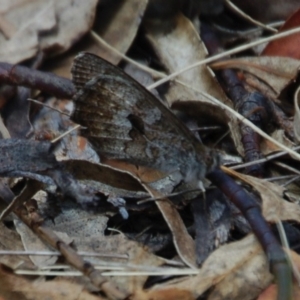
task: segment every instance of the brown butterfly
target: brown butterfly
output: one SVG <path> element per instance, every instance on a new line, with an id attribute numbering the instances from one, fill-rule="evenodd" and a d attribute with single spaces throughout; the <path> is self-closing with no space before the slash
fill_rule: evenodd
<path id="1" fill-rule="evenodd" d="M 87 128 L 81 132 L 91 143 L 97 152 L 107 157 L 126 161 L 136 165 L 150 167 L 168 173 L 178 173 L 180 178 L 187 182 L 201 181 L 206 174 L 218 164 L 218 156 L 211 150 L 202 145 L 188 128 L 159 100 L 137 82 L 120 69 L 97 56 L 89 53 L 80 53 L 74 60 L 72 71 L 73 81 L 78 91 L 74 97 L 75 107 L 71 119 Z"/>
<path id="2" fill-rule="evenodd" d="M 72 115 L 72 120 L 88 128 L 81 132 L 92 144 L 97 152 L 111 158 L 127 161 L 133 164 L 149 167 L 170 173 L 178 173 L 180 178 L 189 183 L 199 182 L 206 175 L 212 182 L 219 187 L 244 214 L 267 254 L 271 264 L 271 269 L 278 280 L 280 299 L 290 299 L 289 293 L 291 289 L 286 288 L 291 281 L 291 271 L 285 254 L 273 233 L 262 215 L 259 205 L 238 185 L 226 174 L 217 168 L 219 157 L 211 150 L 202 145 L 188 129 L 167 107 L 133 79 L 115 66 L 92 54 L 86 53 L 81 53 L 75 59 L 72 69 L 73 81 L 78 91 L 74 98 L 75 109 Z"/>

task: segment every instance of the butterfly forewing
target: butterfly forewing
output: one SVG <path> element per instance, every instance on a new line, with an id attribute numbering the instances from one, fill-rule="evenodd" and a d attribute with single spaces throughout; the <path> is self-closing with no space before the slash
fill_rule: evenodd
<path id="1" fill-rule="evenodd" d="M 171 172 L 179 170 L 184 178 L 190 177 L 190 173 L 197 173 L 197 177 L 203 176 L 212 163 L 212 158 L 209 151 L 197 141 L 195 137 L 175 115 L 162 103 L 138 83 L 119 68 L 92 54 L 86 53 L 80 53 L 75 59 L 72 69 L 73 81 L 77 89 L 77 93 L 74 98 L 75 107 L 71 119 L 87 128 L 81 132 L 91 143 L 99 153 L 108 157 L 127 161 L 134 164 L 150 167 L 164 171 Z"/>

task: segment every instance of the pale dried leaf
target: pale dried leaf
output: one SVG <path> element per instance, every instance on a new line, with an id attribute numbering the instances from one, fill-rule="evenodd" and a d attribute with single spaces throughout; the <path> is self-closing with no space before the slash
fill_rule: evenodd
<path id="1" fill-rule="evenodd" d="M 14 275 L 11 271 L 6 269 L 3 265 L 0 265 L 0 298 L 13 300 L 17 300 L 21 299 L 26 300 L 55 299 L 64 300 L 104 300 L 104 298 L 100 296 L 95 296 L 91 294 L 84 290 L 82 286 L 78 284 L 74 284 L 64 280 L 57 281 L 45 281 L 47 282 L 35 281 L 31 282 L 20 276 Z"/>
<path id="2" fill-rule="evenodd" d="M 19 37 L 15 37 L 15 35 L 13 38 L 6 42 L 0 39 L 0 41 L 2 45 L 0 51 L 0 57 L 1 61 L 4 61 L 10 63 L 17 63 L 21 61 L 29 58 L 33 56 L 37 53 L 38 45 L 38 40 L 37 36 L 33 34 L 31 30 L 28 30 L 28 31 Z M 23 45 L 22 46 L 22 52 L 20 52 L 20 48 L 21 48 L 19 45 Z"/>
<path id="3" fill-rule="evenodd" d="M 221 282 L 216 285 L 207 300 L 219 300 L 223 299 L 240 300 L 240 299 L 247 300 L 251 300 L 255 298 L 260 294 L 262 289 L 270 284 L 273 278 L 269 271 L 269 265 L 267 260 L 263 252 L 260 252 L 255 255 L 248 261 L 239 268 L 238 268 L 232 273 L 225 277 Z"/>
<path id="4" fill-rule="evenodd" d="M 159 290 L 168 290 L 171 288 L 176 288 L 183 290 L 191 291 L 196 298 L 203 294 L 208 289 L 215 285 L 220 283 L 229 276 L 231 279 L 241 275 L 238 270 L 242 268 L 248 261 L 250 266 L 252 265 L 252 259 L 257 256 L 261 256 L 264 257 L 263 251 L 260 246 L 255 237 L 252 234 L 239 241 L 224 245 L 219 248 L 210 255 L 204 263 L 200 270 L 198 275 L 192 277 L 174 280 L 173 282 L 169 282 L 163 285 L 159 285 L 153 288 Z M 257 272 L 254 270 L 262 268 L 258 264 L 251 266 L 253 267 L 252 272 Z M 256 288 L 260 286 L 259 277 L 257 277 Z M 246 274 L 244 274 L 246 282 L 248 279 Z M 265 288 L 264 284 L 261 288 Z M 243 290 L 244 286 L 241 287 Z"/>
<path id="5" fill-rule="evenodd" d="M 91 238 L 91 240 L 86 242 L 92 243 L 93 247 L 96 251 L 103 252 L 110 254 L 128 255 L 128 260 L 120 259 L 110 259 L 110 261 L 119 262 L 121 266 L 126 264 L 133 265 L 137 265 L 140 269 L 143 265 L 147 271 L 148 266 L 148 268 L 159 266 L 165 263 L 165 260 L 149 252 L 146 247 L 141 246 L 137 242 L 128 240 L 124 235 L 118 234 L 119 235 L 107 236 L 102 238 L 96 237 Z M 112 281 L 116 283 L 118 287 L 131 294 L 135 291 L 142 289 L 149 276 L 145 275 L 143 276 L 117 276 L 112 278 Z M 82 241 L 82 250 L 85 246 Z M 134 268 L 130 268 L 130 270 L 134 270 Z M 96 265 L 97 262 L 93 260 Z M 98 259 L 98 264 L 100 261 Z M 104 260 L 107 262 L 107 259 Z"/>
<path id="6" fill-rule="evenodd" d="M 55 0 L 55 11 L 57 19 L 57 23 L 56 30 L 50 32 L 45 35 L 40 35 L 40 46 L 43 50 L 47 51 L 51 50 L 51 54 L 55 53 L 55 54 L 63 52 L 67 50 L 78 40 L 86 33 L 90 30 L 93 24 L 95 16 L 98 0 L 88 0 L 84 1 L 78 0 Z"/>
<path id="7" fill-rule="evenodd" d="M 42 242 L 40 238 L 33 233 L 31 229 L 27 227 L 24 223 L 18 220 L 15 220 L 14 224 L 15 224 L 16 229 L 20 236 L 22 240 L 25 250 L 30 251 L 54 251 L 54 250 L 43 242 Z M 57 261 L 58 257 L 56 256 L 45 256 L 47 255 L 40 256 L 36 255 L 32 255 L 30 256 L 29 256 L 32 262 L 33 262 L 35 266 L 40 267 L 50 265 L 52 265 Z M 67 242 L 73 241 L 69 239 L 67 235 L 63 233 L 57 232 L 57 233 L 60 237 L 61 238 Z"/>
<path id="8" fill-rule="evenodd" d="M 200 39 L 198 34 L 193 25 L 189 20 L 182 15 L 178 15 L 174 22 L 155 24 L 157 23 L 148 23 L 146 27 L 147 31 L 147 37 L 153 46 L 159 57 L 170 74 L 177 71 L 204 59 L 207 55 L 207 51 Z M 230 106 L 232 106 L 232 104 L 218 84 L 214 76 L 207 67 L 202 65 L 185 72 L 177 76 L 177 79 L 193 87 L 209 94 Z M 171 106 L 176 100 L 193 100 L 199 98 L 204 102 L 207 102 L 207 99 L 202 99 L 200 95 L 196 95 L 190 90 L 186 96 L 186 88 L 176 84 L 172 84 L 166 98 Z M 179 94 L 175 94 L 172 90 L 176 87 Z M 165 31 L 169 29 L 167 33 Z"/>
<path id="9" fill-rule="evenodd" d="M 0 14 L 2 21 L 0 24 L 0 40 L 1 44 L 0 53 L 0 60 L 11 63 L 17 63 L 33 56 L 40 50 L 51 52 L 51 54 L 58 53 L 65 51 L 71 46 L 90 29 L 93 23 L 98 0 L 79 1 L 65 0 L 60 1 L 56 0 L 49 1 L 45 0 L 38 0 L 28 1 L 18 0 L 14 1 L 4 0 L 0 2 Z"/>
<path id="10" fill-rule="evenodd" d="M 9 250 L 14 251 L 19 250 L 23 252 L 24 248 L 20 239 L 20 236 L 15 232 L 9 229 L 1 222 L 0 223 L 0 250 Z M 24 256 L 10 255 L 1 255 L 0 258 L 0 263 L 2 263 L 12 268 L 14 268 L 20 265 L 24 262 L 30 263 L 28 257 Z"/>
<path id="11" fill-rule="evenodd" d="M 99 16 L 100 24 L 98 25 L 100 36 L 111 46 L 123 54 L 127 52 L 136 35 L 148 2 L 148 0 L 129 0 L 125 1 L 119 1 L 119 3 L 110 3 L 107 8 L 100 12 Z M 121 60 L 120 56 L 115 54 L 105 46 L 98 44 L 97 54 L 107 60 L 116 65 Z"/>
<path id="12" fill-rule="evenodd" d="M 207 55 L 207 52 L 191 22 L 182 15 L 178 15 L 174 22 L 149 23 L 147 25 L 147 37 L 151 43 L 160 59 L 170 74 L 204 59 Z M 241 144 L 241 139 L 237 120 L 225 110 L 193 90 L 173 81 L 166 95 L 168 102 L 173 108 L 185 109 L 190 113 L 200 116 L 208 116 L 213 117 L 217 122 L 228 124 L 231 130 L 231 134 L 239 153 L 243 153 L 243 148 Z M 232 103 L 226 96 L 211 71 L 204 64 L 177 76 L 176 79 L 195 89 L 209 94 L 216 98 L 228 106 L 232 107 Z"/>
<path id="13" fill-rule="evenodd" d="M 0 60 L 11 63 L 16 63 L 33 56 L 37 53 L 39 46 L 39 34 L 43 31 L 47 31 L 55 28 L 56 24 L 54 5 L 53 1 L 38 0 L 30 1 L 15 1 L 3 0 L 0 5 L 0 13 L 2 20 L 6 20 L 6 31 L 9 30 L 9 38 L 0 32 L 0 40 L 1 44 L 0 53 Z"/>

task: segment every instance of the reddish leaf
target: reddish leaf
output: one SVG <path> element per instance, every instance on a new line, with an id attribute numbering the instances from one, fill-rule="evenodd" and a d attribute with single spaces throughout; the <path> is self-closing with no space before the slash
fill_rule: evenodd
<path id="1" fill-rule="evenodd" d="M 299 48 L 300 40 L 300 33 L 298 33 L 271 42 L 269 43 L 262 53 L 262 55 L 275 56 L 283 56 L 298 59 L 300 59 L 300 52 Z M 294 14 L 290 16 L 280 30 L 281 32 L 293 28 L 300 26 L 300 9 L 298 9 Z"/>

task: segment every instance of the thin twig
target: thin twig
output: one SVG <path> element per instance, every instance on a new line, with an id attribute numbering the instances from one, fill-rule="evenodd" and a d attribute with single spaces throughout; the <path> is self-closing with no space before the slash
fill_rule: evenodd
<path id="1" fill-rule="evenodd" d="M 148 86 L 147 89 L 151 90 L 161 85 L 166 82 L 171 80 L 182 73 L 183 73 L 192 69 L 199 66 L 211 63 L 211 62 L 216 61 L 224 57 L 232 55 L 251 48 L 255 46 L 275 40 L 294 34 L 299 33 L 300 31 L 300 27 L 297 27 L 290 30 L 276 34 L 270 37 L 264 38 L 258 40 L 232 49 L 221 53 L 210 57 L 201 61 L 199 61 L 182 69 L 177 71 L 154 83 Z"/>
<path id="2" fill-rule="evenodd" d="M 253 24 L 262 28 L 270 31 L 274 33 L 278 32 L 278 30 L 274 28 L 264 24 L 254 19 L 240 9 L 234 4 L 229 0 L 225 0 L 225 4 L 226 4 L 228 8 L 235 12 L 246 20 Z"/>

